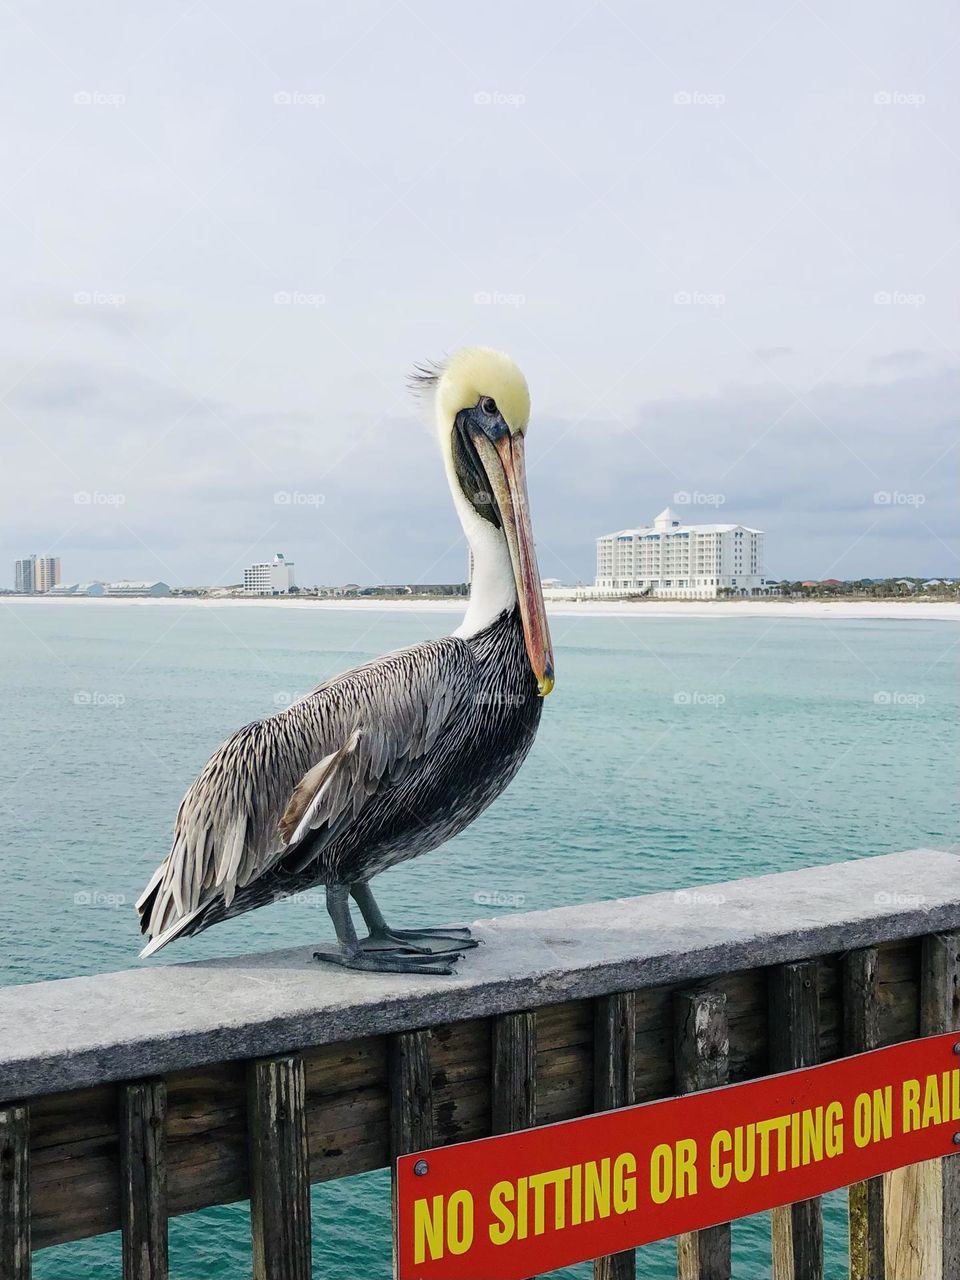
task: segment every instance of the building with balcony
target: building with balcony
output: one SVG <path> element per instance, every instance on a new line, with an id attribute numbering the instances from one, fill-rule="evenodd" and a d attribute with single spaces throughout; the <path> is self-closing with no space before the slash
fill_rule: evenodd
<path id="1" fill-rule="evenodd" d="M 709 599 L 722 595 L 761 595 L 770 593 L 764 578 L 764 532 L 738 524 L 687 524 L 668 506 L 648 525 L 604 535 L 597 539 L 597 566 L 595 589 L 601 596 L 647 595 L 663 598 Z"/>
<path id="2" fill-rule="evenodd" d="M 15 561 L 15 591 L 24 594 L 46 594 L 59 583 L 61 570 L 59 557 L 34 555 Z"/>
<path id="3" fill-rule="evenodd" d="M 286 561 L 282 553 L 277 553 L 272 561 L 254 564 L 244 570 L 243 588 L 245 593 L 256 595 L 285 595 L 295 586 L 294 573 L 294 563 Z"/>

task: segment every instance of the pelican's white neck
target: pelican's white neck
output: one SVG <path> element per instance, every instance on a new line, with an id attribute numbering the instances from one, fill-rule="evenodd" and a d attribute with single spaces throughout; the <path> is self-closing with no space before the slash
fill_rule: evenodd
<path id="1" fill-rule="evenodd" d="M 473 569 L 468 606 L 463 621 L 453 634 L 462 637 L 472 636 L 491 624 L 505 609 L 512 608 L 517 600 L 516 586 L 507 543 L 502 531 L 480 517 L 468 508 L 476 527 L 471 527 L 461 513 L 461 518 L 472 554 Z"/>
<path id="2" fill-rule="evenodd" d="M 517 590 L 507 542 L 502 530 L 479 515 L 464 495 L 457 479 L 449 452 L 445 451 L 448 477 L 452 498 L 472 554 L 473 568 L 468 606 L 463 621 L 453 634 L 462 637 L 472 636 L 487 627 L 501 613 L 517 604 Z"/>

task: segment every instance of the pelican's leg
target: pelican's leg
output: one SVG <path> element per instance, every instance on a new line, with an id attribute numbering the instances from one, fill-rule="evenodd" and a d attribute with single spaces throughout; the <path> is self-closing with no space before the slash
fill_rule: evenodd
<path id="1" fill-rule="evenodd" d="M 368 971 L 398 973 L 451 974 L 456 955 L 437 955 L 414 953 L 404 947 L 387 945 L 380 949 L 372 950 L 364 949 L 359 941 L 350 915 L 349 902 L 349 885 L 328 885 L 326 891 L 326 904 L 337 934 L 339 949 L 313 952 L 315 959 L 353 969 Z"/>
<path id="2" fill-rule="evenodd" d="M 472 938 L 469 929 L 456 927 L 409 929 L 396 929 L 388 926 L 372 894 L 369 884 L 365 882 L 357 882 L 351 886 L 350 891 L 360 910 L 369 932 L 369 937 L 360 940 L 359 945 L 364 951 L 373 952 L 399 948 L 405 951 L 425 955 L 454 955 L 478 945 L 476 940 Z"/>

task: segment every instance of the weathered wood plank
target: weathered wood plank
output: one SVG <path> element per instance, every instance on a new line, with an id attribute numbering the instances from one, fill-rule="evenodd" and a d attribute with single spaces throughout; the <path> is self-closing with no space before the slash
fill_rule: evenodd
<path id="1" fill-rule="evenodd" d="M 780 965 L 771 971 L 769 979 L 770 1038 L 769 1069 L 773 1073 L 816 1065 L 820 1059 L 819 1035 L 820 1015 L 820 973 L 816 960 Z M 823 1232 L 821 1200 L 817 1197 L 773 1210 L 772 1216 L 773 1258 L 772 1280 L 823 1280 Z"/>
<path id="2" fill-rule="evenodd" d="M 847 953 L 843 959 L 843 1051 L 847 1056 L 879 1048 L 881 1036 L 879 952 L 877 948 L 860 948 Z M 884 1185 L 881 1176 L 851 1186 L 848 1193 L 849 1217 L 849 1262 L 850 1280 L 884 1280 Z"/>
<path id="3" fill-rule="evenodd" d="M 494 1019 L 492 1043 L 492 1127 L 494 1133 L 505 1133 L 534 1126 L 537 1122 L 536 1045 L 536 1015 L 533 1011 L 500 1015 Z"/>
<path id="4" fill-rule="evenodd" d="M 391 1161 L 400 1155 L 435 1146 L 432 1092 L 431 1045 L 430 1031 L 425 1030 L 398 1033 L 390 1039 L 390 1091 Z"/>
<path id="5" fill-rule="evenodd" d="M 886 1207 L 885 1236 L 887 1280 L 952 1280 L 960 1274 L 960 1156 L 942 1160 L 933 1160 L 894 1171 L 885 1178 Z M 923 938 L 921 952 L 919 1032 L 926 1036 L 960 1030 L 960 934 L 953 932 L 946 934 L 931 934 Z"/>
<path id="6" fill-rule="evenodd" d="M 166 1117 L 166 1086 L 162 1080 L 135 1081 L 120 1089 L 120 1114 L 122 1267 L 124 1280 L 168 1280 L 168 1212 L 165 1123 Z"/>
<path id="7" fill-rule="evenodd" d="M 390 1124 L 390 1144 L 393 1271 L 396 1275 L 398 1254 L 397 1226 L 398 1220 L 396 1162 L 398 1156 L 435 1146 L 432 1055 L 432 1036 L 429 1030 L 400 1032 L 389 1039 Z"/>
<path id="8" fill-rule="evenodd" d="M 310 1280 L 312 1272 L 310 1203 L 304 1065 L 298 1053 L 275 1058 L 254 1060 L 248 1065 L 248 1117 L 250 1190 L 254 1280 Z"/>
<path id="9" fill-rule="evenodd" d="M 0 1110 L 0 1276 L 5 1280 L 29 1280 L 31 1273 L 30 1155 L 29 1144 L 30 1115 L 27 1106 L 11 1106 Z"/>
<path id="10" fill-rule="evenodd" d="M 924 1035 L 960 1031 L 960 931 L 951 933 L 930 935 L 923 940 L 921 968 L 921 1028 Z M 942 1275 L 944 1279 L 960 1276 L 960 1156 L 931 1163 L 939 1166 L 941 1185 L 942 1256 Z"/>
<path id="11" fill-rule="evenodd" d="M 598 999 L 594 1006 L 593 1102 L 596 1112 L 631 1105 L 635 1099 L 636 1067 L 636 1003 L 634 993 L 625 992 Z M 636 1280 L 636 1250 L 626 1250 L 595 1259 L 593 1268 L 594 1280 Z"/>
<path id="12" fill-rule="evenodd" d="M 726 1009 L 727 999 L 723 991 L 677 992 L 674 997 L 674 1061 L 677 1093 L 684 1094 L 725 1085 L 729 1082 L 730 1043 Z M 731 1280 L 731 1229 L 729 1224 L 721 1224 L 707 1229 L 683 1234 L 677 1238 L 677 1280 Z"/>

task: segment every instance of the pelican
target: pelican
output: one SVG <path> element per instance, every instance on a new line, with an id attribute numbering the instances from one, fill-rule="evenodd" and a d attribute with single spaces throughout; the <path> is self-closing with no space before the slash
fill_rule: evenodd
<path id="1" fill-rule="evenodd" d="M 353 969 L 385 972 L 452 973 L 452 963 L 477 942 L 466 928 L 392 929 L 371 895 L 370 880 L 382 871 L 438 847 L 468 826 L 509 785 L 531 748 L 541 717 L 542 701 L 554 687 L 554 662 L 531 529 L 523 449 L 531 406 L 525 377 L 508 355 L 486 348 L 469 348 L 414 374 L 418 390 L 432 394 L 436 427 L 453 503 L 472 551 L 474 570 L 464 621 L 452 634 L 385 655 L 335 677 L 281 712 L 237 730 L 213 755 L 180 803 L 172 846 L 137 903 L 142 932 L 151 938 L 140 954 L 148 956 L 171 941 L 291 894 L 322 885 L 339 945 L 314 953 L 317 959 Z M 365 923 L 367 934 L 359 938 L 351 914 L 351 897 Z"/>

